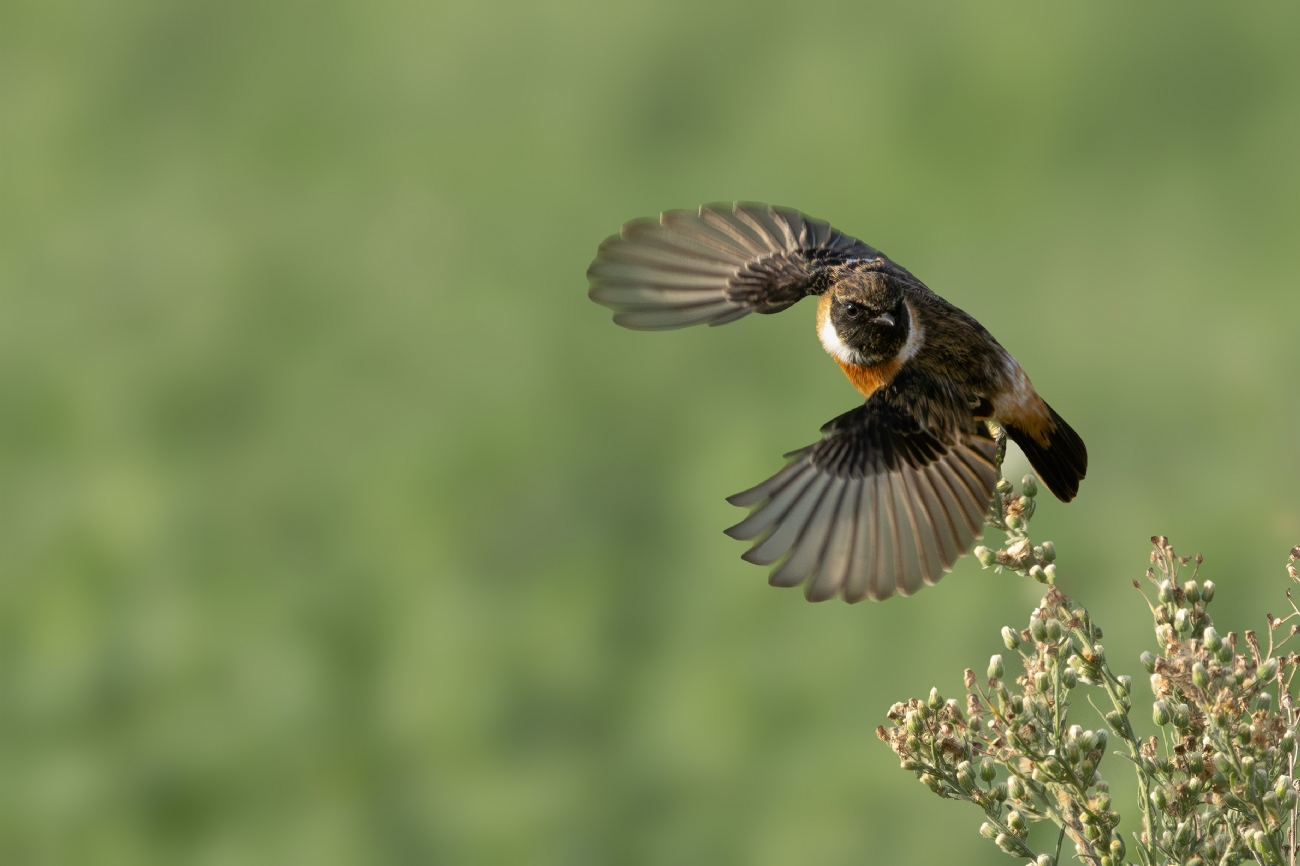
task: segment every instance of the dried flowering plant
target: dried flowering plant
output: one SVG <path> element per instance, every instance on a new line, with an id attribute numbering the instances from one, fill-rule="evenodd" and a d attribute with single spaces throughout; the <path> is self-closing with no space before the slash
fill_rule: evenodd
<path id="1" fill-rule="evenodd" d="M 981 809 L 985 819 L 978 832 L 1011 856 L 1047 866 L 1057 863 L 1067 836 L 1081 862 L 1102 866 L 1134 862 L 1147 866 L 1255 863 L 1295 866 L 1297 854 L 1296 713 L 1291 687 L 1300 657 L 1281 648 L 1300 630 L 1300 612 L 1287 593 L 1291 614 L 1267 618 L 1267 647 L 1252 630 L 1244 632 L 1244 647 L 1235 633 L 1220 635 L 1206 609 L 1216 593 L 1213 581 L 1197 582 L 1202 558 L 1179 557 L 1165 537 L 1155 537 L 1148 576 L 1158 653 L 1144 652 L 1140 660 L 1151 675 L 1152 717 L 1163 736 L 1139 740 L 1130 722 L 1133 686 L 1130 677 L 1112 672 L 1099 629 L 1084 608 L 1055 588 L 1056 552 L 1050 541 L 1035 546 L 1028 535 L 1037 489 L 1036 478 L 1026 475 L 1019 494 L 1002 479 L 987 523 L 1008 533 L 1003 549 L 976 548 L 982 565 L 1033 577 L 1048 588 L 1025 629 L 1002 628 L 1005 649 L 1018 655 L 1024 672 L 1009 682 L 1002 655 L 992 655 L 984 678 L 965 670 L 965 703 L 930 692 L 929 697 L 895 704 L 876 734 L 900 756 L 902 766 L 941 797 L 967 801 Z M 1113 739 L 1138 776 L 1138 816 L 1121 831 L 1121 818 L 1099 769 Z M 1104 718 L 1107 727 L 1089 731 L 1071 720 L 1071 704 L 1084 696 Z M 1052 851 L 1035 851 L 1028 842 L 1029 824 L 1050 820 L 1059 830 Z M 1286 570 L 1297 583 L 1298 546 Z"/>

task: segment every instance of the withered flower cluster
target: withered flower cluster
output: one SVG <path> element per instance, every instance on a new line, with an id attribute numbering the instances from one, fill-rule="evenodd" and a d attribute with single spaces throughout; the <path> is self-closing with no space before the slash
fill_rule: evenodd
<path id="1" fill-rule="evenodd" d="M 1142 654 L 1141 661 L 1151 675 L 1152 717 L 1163 736 L 1139 740 L 1130 722 L 1133 683 L 1110 669 L 1100 630 L 1086 610 L 1054 587 L 1056 551 L 1049 541 L 1035 547 L 1027 534 L 1038 484 L 1027 475 L 1018 494 L 1003 480 L 988 523 L 1007 532 L 1007 544 L 998 551 L 976 548 L 981 564 L 1033 577 L 1049 587 L 1025 629 L 1002 628 L 1005 649 L 1018 655 L 1023 672 L 1010 681 L 1002 655 L 991 656 L 985 678 L 965 670 L 965 702 L 937 694 L 893 705 L 877 734 L 924 784 L 942 797 L 972 802 L 984 812 L 980 834 L 1014 857 L 1046 866 L 1057 863 L 1067 835 L 1080 861 L 1098 866 L 1136 862 L 1146 866 L 1257 863 L 1295 866 L 1297 853 L 1296 715 L 1291 688 L 1300 657 L 1281 648 L 1300 628 L 1300 608 L 1281 618 L 1268 617 L 1267 649 L 1254 632 L 1219 634 L 1206 610 L 1216 591 L 1212 581 L 1197 582 L 1201 558 L 1179 557 L 1164 537 L 1153 538 L 1150 606 L 1159 652 Z M 1137 770 L 1139 814 L 1124 827 L 1099 768 L 1110 744 Z M 1070 719 L 1071 700 L 1082 700 L 1090 688 L 1097 699 L 1085 698 L 1104 714 L 1106 729 L 1088 730 Z M 1048 820 L 1060 828 L 1053 851 L 1034 851 L 1028 840 L 1029 824 Z M 1286 569 L 1297 582 L 1298 546 Z M 1195 562 L 1188 580 L 1180 581 L 1180 570 Z"/>

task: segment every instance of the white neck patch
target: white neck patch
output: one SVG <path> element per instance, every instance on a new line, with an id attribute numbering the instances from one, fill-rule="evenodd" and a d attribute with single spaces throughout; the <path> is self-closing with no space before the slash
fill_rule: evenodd
<path id="1" fill-rule="evenodd" d="M 819 329 L 819 338 L 826 352 L 843 364 L 859 366 L 863 366 L 863 360 L 860 354 L 843 343 L 839 336 L 829 315 L 827 315 Z"/>
<path id="2" fill-rule="evenodd" d="M 911 305 L 905 301 L 904 304 L 908 312 L 909 324 L 909 334 L 897 357 L 900 364 L 906 362 L 916 355 L 923 343 L 925 334 L 924 328 L 919 323 Z"/>

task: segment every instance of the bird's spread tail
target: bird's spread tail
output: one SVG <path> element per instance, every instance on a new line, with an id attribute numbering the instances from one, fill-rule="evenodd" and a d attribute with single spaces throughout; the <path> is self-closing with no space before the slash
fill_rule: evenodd
<path id="1" fill-rule="evenodd" d="M 1065 503 L 1071 501 L 1077 493 L 1080 481 L 1085 477 L 1087 468 L 1087 451 L 1082 439 L 1052 408 L 1044 403 L 1051 418 L 1051 425 L 1042 425 L 1038 437 L 1017 426 L 1010 424 L 1003 425 L 1010 438 L 1022 449 L 1039 478 L 1056 497 Z"/>

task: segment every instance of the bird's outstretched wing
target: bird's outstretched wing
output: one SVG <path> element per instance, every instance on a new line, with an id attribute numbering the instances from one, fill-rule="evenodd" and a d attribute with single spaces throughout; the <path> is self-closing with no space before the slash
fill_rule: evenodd
<path id="1" fill-rule="evenodd" d="M 806 597 L 817 602 L 841 595 L 848 602 L 885 599 L 897 592 L 906 595 L 939 580 L 981 535 L 999 475 L 994 462 L 995 442 L 958 396 L 930 378 L 902 372 L 895 382 L 878 390 L 861 406 L 826 424 L 821 441 L 791 454 L 792 461 L 776 475 L 756 487 L 728 498 L 735 506 L 757 506 L 744 521 L 726 531 L 734 538 L 758 541 L 742 558 L 764 566 L 785 559 L 769 576 L 773 586 L 795 586 L 806 582 Z"/>
<path id="2" fill-rule="evenodd" d="M 659 220 L 639 219 L 626 223 L 619 234 L 606 239 L 588 270 L 590 299 L 615 310 L 614 322 L 638 330 L 669 330 L 706 322 L 716 327 L 752 313 L 776 313 L 825 288 L 832 268 L 876 262 L 878 267 L 895 267 L 874 248 L 796 210 L 753 203 L 703 205 L 698 211 L 680 210 L 663 212 Z"/>

